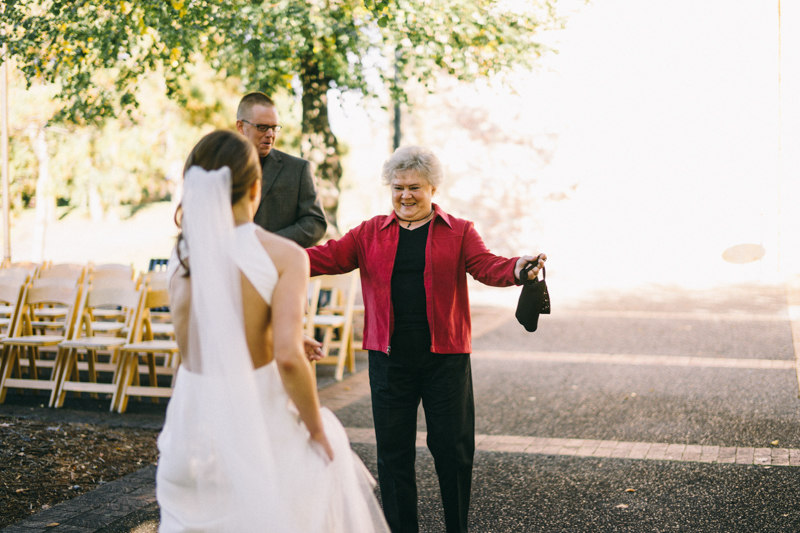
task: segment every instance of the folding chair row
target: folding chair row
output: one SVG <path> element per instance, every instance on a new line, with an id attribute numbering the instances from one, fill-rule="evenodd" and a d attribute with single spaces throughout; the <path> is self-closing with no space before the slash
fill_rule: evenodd
<path id="1" fill-rule="evenodd" d="M 71 338 L 75 319 L 77 302 L 81 294 L 81 287 L 71 287 L 60 285 L 37 287 L 28 284 L 22 291 L 19 316 L 8 337 L 2 339 L 3 351 L 0 379 L 0 403 L 4 402 L 8 388 L 12 387 L 22 389 L 49 390 L 51 394 L 50 405 L 52 405 L 58 382 L 57 378 L 62 360 L 62 350 L 57 346 L 62 342 Z M 40 305 L 56 305 L 66 308 L 67 314 L 64 321 L 59 323 L 62 331 L 53 331 L 57 334 L 35 333 L 34 328 Z M 52 359 L 45 356 L 41 348 L 56 347 L 55 355 Z M 48 379 L 42 379 L 39 372 L 46 368 L 51 369 Z M 26 378 L 22 374 L 23 359 L 26 359 Z"/>
<path id="2" fill-rule="evenodd" d="M 3 341 L 3 357 L 0 363 L 0 404 L 4 401 L 8 388 L 50 390 L 50 406 L 61 407 L 69 390 L 78 395 L 83 392 L 111 394 L 111 410 L 125 411 L 129 395 L 160 397 L 171 397 L 175 371 L 180 361 L 175 340 L 157 340 L 149 314 L 150 308 L 168 305 L 167 289 L 154 290 L 144 285 L 138 289 L 134 287 L 105 287 L 86 285 L 75 288 L 60 286 L 39 287 L 29 284 L 23 286 L 18 321 L 10 330 L 16 332 Z M 61 335 L 35 334 L 34 329 L 37 307 L 42 304 L 59 304 L 68 310 Z M 120 316 L 110 320 L 98 320 L 98 312 L 109 309 L 117 311 Z M 159 386 L 158 377 L 170 375 L 170 386 Z M 149 384 L 145 387 L 139 382 L 142 369 L 148 375 Z M 55 349 L 54 358 L 43 357 L 43 348 Z M 100 372 L 111 374 L 110 382 L 97 380 Z M 40 368 L 51 368 L 49 377 L 40 376 Z M 158 356 L 164 360 L 160 366 L 155 363 Z M 145 365 L 140 365 L 140 357 L 146 358 Z M 23 378 L 22 366 L 27 370 Z M 87 378 L 81 380 L 82 371 Z M 0 300 L 5 297 L 0 290 Z"/>

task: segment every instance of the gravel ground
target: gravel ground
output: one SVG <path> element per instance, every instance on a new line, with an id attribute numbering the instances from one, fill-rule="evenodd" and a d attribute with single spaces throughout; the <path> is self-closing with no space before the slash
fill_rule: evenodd
<path id="1" fill-rule="evenodd" d="M 90 491 L 108 482 L 135 471 L 157 460 L 156 440 L 157 432 L 151 429 L 125 428 L 113 428 L 77 422 L 54 423 L 0 415 L 0 527 L 7 526 L 60 502 Z"/>

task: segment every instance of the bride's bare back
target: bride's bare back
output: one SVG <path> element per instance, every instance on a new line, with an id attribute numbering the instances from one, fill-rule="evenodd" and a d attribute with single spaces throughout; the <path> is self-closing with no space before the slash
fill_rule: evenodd
<path id="1" fill-rule="evenodd" d="M 279 277 L 273 293 L 272 306 L 266 302 L 252 283 L 244 274 L 240 273 L 246 339 L 254 369 L 267 365 L 275 358 L 276 352 L 288 355 L 298 350 L 302 355 L 302 320 L 305 303 L 305 289 L 309 269 L 307 255 L 300 247 L 289 241 L 257 228 L 256 235 L 278 270 Z M 199 371 L 193 364 L 191 347 L 196 345 L 196 339 L 190 339 L 191 277 L 185 277 L 186 270 L 180 266 L 170 280 L 171 306 L 177 341 L 182 355 L 182 364 L 188 371 Z M 273 307 L 281 311 L 274 316 Z M 277 330 L 277 337 L 272 333 Z"/>

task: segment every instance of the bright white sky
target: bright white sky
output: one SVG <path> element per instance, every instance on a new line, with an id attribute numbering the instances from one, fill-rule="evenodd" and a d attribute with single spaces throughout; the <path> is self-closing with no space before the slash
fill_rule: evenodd
<path id="1" fill-rule="evenodd" d="M 591 5 L 579 3 L 565 30 L 551 37 L 560 54 L 546 58 L 542 69 L 513 82 L 519 96 L 505 95 L 487 104 L 496 116 L 511 106 L 530 116 L 535 128 L 559 133 L 558 147 L 551 165 L 541 171 L 540 180 L 555 189 L 579 184 L 569 200 L 547 203 L 539 214 L 544 226 L 530 235 L 550 257 L 549 275 L 573 284 L 637 285 L 644 283 L 672 283 L 700 285 L 751 280 L 777 280 L 778 218 L 778 3 L 756 0 L 595 0 Z M 358 150 L 365 150 L 364 126 L 337 126 L 334 112 L 334 128 L 353 148 L 352 160 L 378 168 L 386 154 L 386 138 L 379 134 L 369 155 L 359 160 Z M 763 245 L 768 253 L 760 263 L 732 266 L 720 258 L 729 246 L 749 242 Z M 349 110 L 349 124 L 357 124 L 353 110 Z"/>
<path id="2" fill-rule="evenodd" d="M 665 1 L 599 0 L 573 17 L 561 38 L 560 54 L 549 62 L 560 75 L 552 85 L 552 101 L 567 126 L 552 173 L 573 176 L 581 183 L 571 209 L 561 220 L 576 233 L 553 235 L 553 246 L 563 239 L 574 259 L 608 255 L 620 278 L 630 281 L 725 281 L 754 268 L 722 263 L 721 252 L 731 245 L 747 242 L 762 244 L 768 251 L 762 263 L 776 267 L 778 217 L 778 29 L 777 6 L 771 2 L 743 0 Z"/>

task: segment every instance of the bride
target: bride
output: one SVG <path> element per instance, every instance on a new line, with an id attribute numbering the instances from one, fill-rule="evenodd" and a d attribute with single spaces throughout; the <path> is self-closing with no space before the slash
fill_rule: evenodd
<path id="1" fill-rule="evenodd" d="M 310 364 L 305 356 L 302 333 L 309 265 L 305 251 L 292 242 L 263 230 L 251 222 L 261 198 L 261 170 L 257 153 L 248 140 L 235 132 L 217 131 L 203 137 L 186 160 L 183 203 L 176 217 L 182 230 L 168 267 L 170 303 L 182 359 L 158 444 L 157 497 L 161 510 L 160 532 L 278 532 L 282 533 L 347 532 L 389 532 L 373 492 L 374 480 L 349 445 L 344 428 L 330 411 L 320 407 Z"/>

